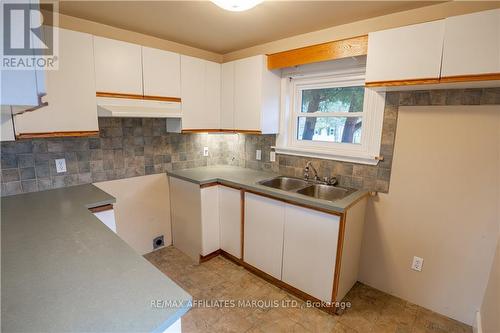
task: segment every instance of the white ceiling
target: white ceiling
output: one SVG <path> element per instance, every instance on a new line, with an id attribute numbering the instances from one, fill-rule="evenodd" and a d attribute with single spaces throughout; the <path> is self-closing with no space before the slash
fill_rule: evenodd
<path id="1" fill-rule="evenodd" d="M 222 54 L 295 35 L 382 15 L 416 8 L 438 3 L 434 1 L 267 1 L 250 10 L 243 12 L 228 12 L 207 1 L 62 1 L 59 6 L 61 13 L 173 41 Z"/>

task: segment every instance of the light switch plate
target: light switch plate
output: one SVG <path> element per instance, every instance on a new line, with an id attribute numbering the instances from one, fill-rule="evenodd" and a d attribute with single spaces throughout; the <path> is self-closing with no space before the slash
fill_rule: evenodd
<path id="1" fill-rule="evenodd" d="M 423 262 L 424 259 L 420 257 L 415 256 L 413 257 L 413 261 L 411 267 L 411 268 L 416 271 L 420 271 L 422 270 Z"/>
<path id="2" fill-rule="evenodd" d="M 56 169 L 57 173 L 63 173 L 67 171 L 66 167 L 66 163 L 64 158 L 60 159 L 56 159 L 55 161 Z"/>
<path id="3" fill-rule="evenodd" d="M 261 150 L 256 150 L 256 160 L 261 160 L 261 156 L 262 154 Z"/>
<path id="4" fill-rule="evenodd" d="M 276 152 L 272 151 L 270 153 L 270 162 L 275 162 L 276 160 Z"/>
<path id="5" fill-rule="evenodd" d="M 207 157 L 209 154 L 208 147 L 204 147 L 203 150 L 203 156 Z"/>

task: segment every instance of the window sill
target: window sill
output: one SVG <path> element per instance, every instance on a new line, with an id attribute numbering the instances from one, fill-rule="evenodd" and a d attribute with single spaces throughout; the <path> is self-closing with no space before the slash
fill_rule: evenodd
<path id="1" fill-rule="evenodd" d="M 328 152 L 308 149 L 294 148 L 271 147 L 274 148 L 276 153 L 297 156 L 307 157 L 339 161 L 346 162 L 356 163 L 370 165 L 378 165 L 379 160 L 372 156 L 361 156 L 359 155 L 355 156 L 341 155 Z"/>

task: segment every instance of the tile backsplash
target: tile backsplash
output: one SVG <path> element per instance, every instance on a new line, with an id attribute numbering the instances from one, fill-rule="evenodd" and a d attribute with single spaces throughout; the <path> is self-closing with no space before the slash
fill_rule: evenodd
<path id="1" fill-rule="evenodd" d="M 389 188 L 398 110 L 400 106 L 463 105 L 500 104 L 500 88 L 481 89 L 433 90 L 406 92 L 392 92 L 387 94 L 382 136 L 381 154 L 385 159 L 374 166 L 277 154 L 275 162 L 270 162 L 269 158 L 271 147 L 275 145 L 276 135 L 216 134 L 178 134 L 166 133 L 165 119 L 135 118 L 99 118 L 100 137 L 84 138 L 62 138 L 23 140 L 1 143 L 1 192 L 2 196 L 95 182 L 159 173 L 172 169 L 179 169 L 221 164 L 244 166 L 249 168 L 272 171 L 285 175 L 302 177 L 303 169 L 307 161 L 311 160 L 321 176 L 336 176 L 341 185 L 383 192 L 387 192 Z M 66 173 L 56 173 L 55 159 L 65 158 L 67 169 Z M 262 158 L 259 162 L 255 157 L 255 149 L 262 150 Z M 209 157 L 203 157 L 203 147 L 209 147 Z"/>
<path id="2" fill-rule="evenodd" d="M 68 138 L 21 140 L 12 142 L 1 142 L 1 196 L 95 182 L 159 173 L 169 170 L 219 164 L 242 165 L 243 155 L 240 151 L 240 136 L 233 134 L 167 134 L 165 119 L 135 118 L 99 118 L 100 137 L 82 138 Z M 65 158 L 67 171 L 63 173 L 56 173 L 55 159 Z M 209 147 L 209 157 L 203 157 L 203 150 L 205 146 Z"/>

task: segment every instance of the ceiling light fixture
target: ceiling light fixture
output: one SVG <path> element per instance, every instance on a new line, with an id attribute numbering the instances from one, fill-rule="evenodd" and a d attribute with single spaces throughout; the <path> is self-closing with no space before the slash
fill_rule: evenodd
<path id="1" fill-rule="evenodd" d="M 254 7 L 263 2 L 263 0 L 211 0 L 211 3 L 212 2 L 221 8 L 229 11 L 233 11 L 238 12 L 248 10 Z"/>

